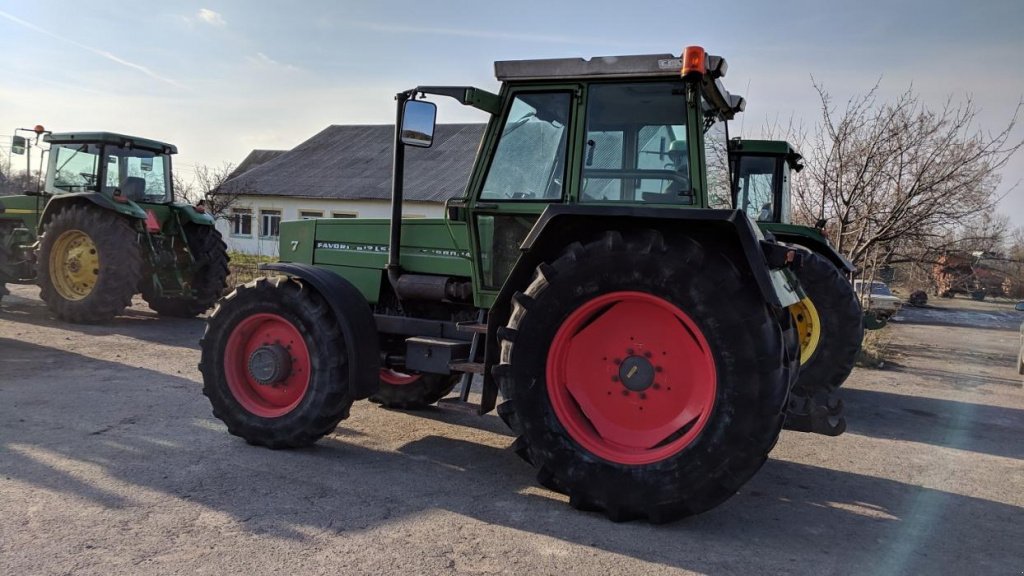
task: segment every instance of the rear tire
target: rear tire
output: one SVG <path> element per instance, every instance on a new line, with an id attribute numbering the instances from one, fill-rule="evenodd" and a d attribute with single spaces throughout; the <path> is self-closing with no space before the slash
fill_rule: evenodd
<path id="1" fill-rule="evenodd" d="M 852 371 L 863 341 L 863 313 L 852 285 L 831 262 L 817 252 L 803 250 L 803 264 L 795 273 L 820 319 L 820 329 L 813 354 L 802 362 L 795 390 L 803 395 L 832 392 L 839 388 Z"/>
<path id="2" fill-rule="evenodd" d="M 214 226 L 189 223 L 185 227 L 189 250 L 195 261 L 195 268 L 190 275 L 193 297 L 176 296 L 166 297 L 157 295 L 152 282 L 143 282 L 142 294 L 151 309 L 165 316 L 192 318 L 208 310 L 224 293 L 229 272 L 227 250 L 219 232 Z"/>
<path id="3" fill-rule="evenodd" d="M 138 246 L 137 233 L 128 219 L 113 212 L 89 205 L 72 205 L 60 210 L 44 225 L 37 267 L 37 278 L 41 297 L 53 313 L 62 320 L 79 323 L 93 323 L 109 321 L 130 305 L 142 274 L 142 256 Z"/>
<path id="4" fill-rule="evenodd" d="M 751 277 L 733 265 L 733 256 L 687 237 L 674 239 L 670 249 L 660 233 L 650 230 L 626 236 L 610 231 L 596 242 L 570 245 L 556 261 L 539 266 L 530 287 L 513 297 L 513 310 L 506 327 L 499 332 L 501 360 L 495 371 L 505 401 L 498 412 L 517 435 L 515 451 L 538 469 L 539 483 L 569 496 L 572 507 L 600 511 L 615 521 L 644 518 L 654 522 L 670 521 L 711 509 L 732 496 L 764 463 L 782 428 L 788 395 L 797 368 L 796 339 L 787 313 L 774 313 L 763 300 Z M 642 438 L 616 432 L 606 422 L 633 418 L 644 428 Z M 662 403 L 684 406 L 667 427 L 653 428 Z M 651 374 L 641 356 L 654 365 L 652 383 L 640 393 L 633 378 Z M 680 339 L 653 336 L 653 324 Z M 621 343 L 628 347 L 619 358 L 609 352 Z M 663 437 L 665 431 L 686 420 L 684 426 Z M 608 411 L 595 410 L 596 403 L 607 401 Z"/>
<path id="5" fill-rule="evenodd" d="M 371 401 L 388 408 L 405 409 L 409 410 L 420 409 L 436 403 L 449 394 L 460 379 L 461 375 L 446 375 L 421 373 L 405 374 L 385 368 L 381 370 L 380 386 L 375 394 L 370 397 Z"/>
<path id="6" fill-rule="evenodd" d="M 218 304 L 208 319 L 207 328 L 201 342 L 201 360 L 199 366 L 204 382 L 203 393 L 210 399 L 214 416 L 225 422 L 230 433 L 243 438 L 249 443 L 277 449 L 307 446 L 334 430 L 341 420 L 348 417 L 353 398 L 348 382 L 347 355 L 339 321 L 322 297 L 302 283 L 283 277 L 261 278 L 239 287 Z M 279 353 L 284 354 L 279 362 L 274 356 Z"/>

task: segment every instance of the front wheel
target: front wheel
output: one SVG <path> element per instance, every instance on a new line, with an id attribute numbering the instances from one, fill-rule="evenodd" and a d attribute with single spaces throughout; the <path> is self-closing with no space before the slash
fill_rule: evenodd
<path id="1" fill-rule="evenodd" d="M 795 389 L 803 395 L 833 392 L 842 385 L 851 372 L 862 345 L 864 326 L 863 314 L 856 293 L 851 284 L 832 263 L 819 253 L 803 250 L 803 265 L 795 272 L 807 297 L 789 309 L 800 336 L 801 351 L 801 366 Z"/>
<path id="2" fill-rule="evenodd" d="M 568 494 L 572 507 L 602 511 L 614 521 L 643 517 L 658 523 L 705 511 L 727 500 L 761 467 L 780 432 L 797 361 L 789 319 L 768 309 L 750 276 L 732 264 L 735 256 L 685 236 L 667 243 L 660 233 L 648 231 L 624 236 L 614 231 L 591 243 L 571 245 L 555 262 L 540 265 L 529 288 L 513 297 L 513 311 L 506 327 L 500 332 L 501 360 L 495 371 L 505 400 L 498 412 L 518 436 L 516 451 L 538 469 L 538 480 L 547 487 Z"/>
<path id="3" fill-rule="evenodd" d="M 238 288 L 217 305 L 210 317 L 202 340 L 200 368 L 204 383 L 203 392 L 211 402 L 214 416 L 225 422 L 230 433 L 242 437 L 249 443 L 274 448 L 290 448 L 310 445 L 333 430 L 341 420 L 347 417 L 354 398 L 349 386 L 348 358 L 339 321 L 320 295 L 295 280 L 279 277 L 273 279 L 261 278 Z"/>

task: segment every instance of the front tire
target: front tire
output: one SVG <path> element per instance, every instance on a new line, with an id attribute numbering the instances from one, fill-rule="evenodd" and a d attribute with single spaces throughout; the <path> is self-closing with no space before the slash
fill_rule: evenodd
<path id="1" fill-rule="evenodd" d="M 214 415 L 226 424 L 230 433 L 243 438 L 251 444 L 277 448 L 291 448 L 307 446 L 333 431 L 342 419 L 347 418 L 354 398 L 349 386 L 347 365 L 348 357 L 338 320 L 322 297 L 302 283 L 283 277 L 261 278 L 239 287 L 218 304 L 208 319 L 207 328 L 202 340 L 200 368 L 204 383 L 203 393 L 210 399 Z"/>
<path id="2" fill-rule="evenodd" d="M 152 282 L 144 282 L 142 293 L 150 308 L 164 316 L 191 318 L 203 313 L 213 306 L 225 291 L 229 271 L 227 250 L 219 232 L 213 225 L 185 224 L 185 233 L 188 240 L 188 249 L 195 264 L 189 276 L 192 293 L 192 297 L 180 296 L 162 296 L 157 294 Z"/>
<path id="3" fill-rule="evenodd" d="M 112 212 L 89 205 L 72 205 L 59 211 L 44 225 L 37 267 L 37 275 L 41 297 L 53 313 L 62 320 L 79 323 L 94 323 L 108 321 L 120 313 L 130 304 L 142 274 L 142 257 L 137 240 L 137 234 L 129 220 Z"/>
<path id="4" fill-rule="evenodd" d="M 495 371 L 505 400 L 498 412 L 518 436 L 514 447 L 521 456 L 536 467 L 540 484 L 569 495 L 572 507 L 601 511 L 614 521 L 644 518 L 659 523 L 706 511 L 728 499 L 761 467 L 778 438 L 796 365 L 794 337 L 785 314 L 778 316 L 764 303 L 749 274 L 737 270 L 730 255 L 688 237 L 677 238 L 669 245 L 658 232 L 647 231 L 626 236 L 613 231 L 586 245 L 571 244 L 555 262 L 540 265 L 529 288 L 513 297 L 513 311 L 507 326 L 500 331 L 501 360 Z"/>
<path id="5" fill-rule="evenodd" d="M 812 251 L 803 251 L 803 263 L 796 273 L 809 302 L 791 308 L 795 323 L 800 330 L 801 348 L 801 366 L 795 390 L 803 395 L 814 395 L 818 393 L 831 393 L 841 386 L 851 372 L 862 345 L 864 328 L 863 313 L 852 285 L 831 262 L 820 254 Z"/>

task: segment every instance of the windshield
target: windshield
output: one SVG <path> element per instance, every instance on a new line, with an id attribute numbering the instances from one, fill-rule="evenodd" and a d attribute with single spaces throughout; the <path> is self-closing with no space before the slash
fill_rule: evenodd
<path id="1" fill-rule="evenodd" d="M 53 193 L 81 192 L 97 189 L 97 182 L 99 169 L 100 147 L 94 144 L 83 144 L 77 145 L 63 144 L 52 146 L 50 150 L 50 165 L 51 169 L 47 171 L 46 192 Z"/>
<path id="2" fill-rule="evenodd" d="M 120 193 L 131 201 L 153 203 L 166 203 L 171 201 L 171 188 L 169 180 L 170 170 L 169 156 L 139 149 L 128 149 L 112 146 L 106 146 L 107 167 L 104 182 L 103 192 L 110 194 Z"/>
<path id="3" fill-rule="evenodd" d="M 737 165 L 736 188 L 736 208 L 742 210 L 750 216 L 760 222 L 769 222 L 774 221 L 774 200 L 776 165 L 776 157 L 764 156 L 749 156 L 739 155 Z"/>

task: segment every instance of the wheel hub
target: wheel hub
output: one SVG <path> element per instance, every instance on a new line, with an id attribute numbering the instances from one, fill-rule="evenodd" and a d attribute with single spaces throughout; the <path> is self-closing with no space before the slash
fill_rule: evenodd
<path id="1" fill-rule="evenodd" d="M 259 385 L 274 385 L 286 379 L 291 374 L 291 356 L 288 350 L 279 344 L 261 346 L 253 351 L 248 360 L 248 368 L 250 375 Z"/>
<path id="2" fill-rule="evenodd" d="M 652 386 L 654 381 L 655 368 L 648 359 L 642 356 L 632 355 L 623 360 L 619 366 L 618 373 L 620 382 L 629 390 L 635 392 L 640 392 L 645 390 Z"/>

